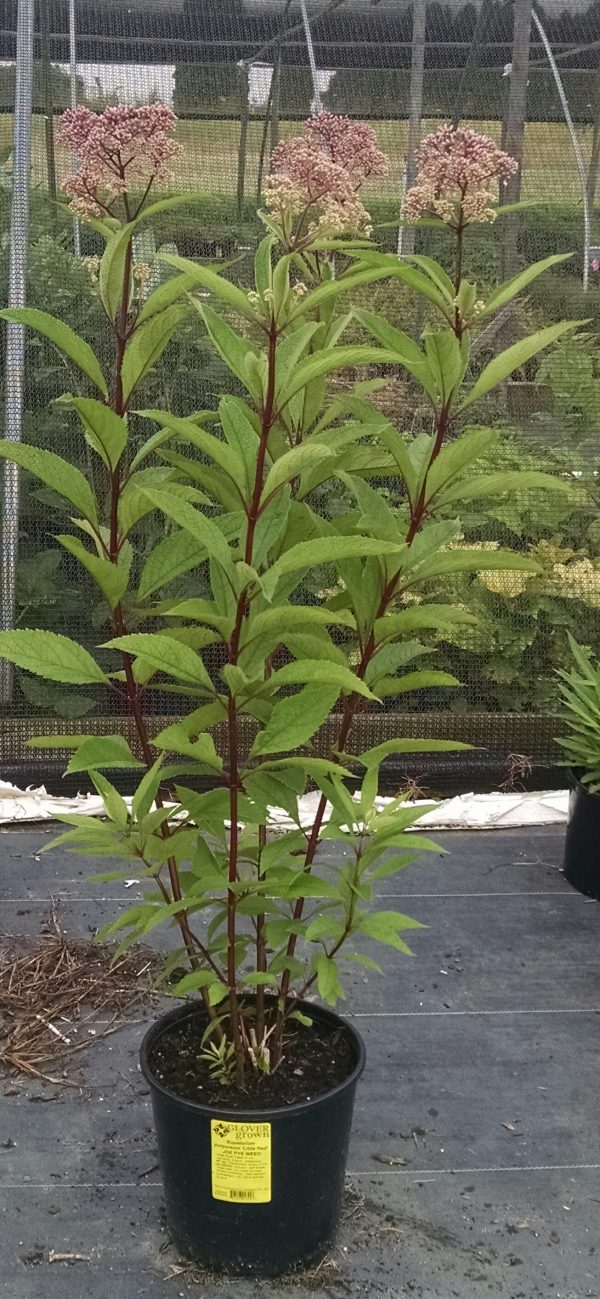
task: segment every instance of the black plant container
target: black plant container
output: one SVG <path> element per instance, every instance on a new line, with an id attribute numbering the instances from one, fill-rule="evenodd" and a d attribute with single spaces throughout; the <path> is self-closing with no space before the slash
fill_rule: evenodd
<path id="1" fill-rule="evenodd" d="M 566 880 L 581 893 L 600 900 L 600 795 L 590 793 L 576 776 L 572 776 L 572 786 L 569 799 L 569 810 L 565 844 L 564 873 Z"/>
<path id="2" fill-rule="evenodd" d="M 334 1239 L 339 1218 L 356 1086 L 365 1064 L 364 1043 L 354 1028 L 329 1010 L 307 1003 L 302 1009 L 314 1019 L 345 1029 L 352 1042 L 356 1063 L 345 1081 L 315 1099 L 276 1109 L 243 1111 L 205 1105 L 178 1097 L 154 1077 L 149 1062 L 154 1044 L 165 1031 L 198 1012 L 189 1006 L 180 1007 L 159 1019 L 144 1037 L 141 1048 L 141 1070 L 150 1087 L 163 1181 L 167 1220 L 173 1242 L 182 1254 L 209 1270 L 261 1277 L 274 1277 L 324 1256 Z M 214 1197 L 214 1179 L 222 1168 L 219 1140 L 234 1140 L 224 1180 L 237 1183 L 238 1202 Z M 248 1192 L 248 1170 L 259 1167 L 258 1194 L 271 1195 L 265 1202 L 253 1202 L 254 1191 Z M 248 1132 L 249 1155 L 243 1146 Z M 256 1158 L 256 1138 L 261 1149 Z M 270 1192 L 264 1186 L 270 1179 Z"/>

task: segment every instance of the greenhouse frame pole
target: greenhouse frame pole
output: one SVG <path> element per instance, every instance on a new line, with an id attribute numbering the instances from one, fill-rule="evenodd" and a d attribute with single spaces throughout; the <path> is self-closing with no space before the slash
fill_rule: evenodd
<path id="1" fill-rule="evenodd" d="M 323 107 L 321 97 L 321 93 L 318 86 L 318 73 L 310 24 L 306 8 L 305 0 L 300 0 L 300 10 L 306 38 L 311 75 L 313 83 L 313 96 L 314 110 L 318 115 L 323 111 Z"/>
<path id="2" fill-rule="evenodd" d="M 407 192 L 414 184 L 417 172 L 417 153 L 420 145 L 422 126 L 427 7 L 427 0 L 415 0 L 413 19 L 412 46 L 407 149 L 406 161 L 404 173 L 404 190 L 401 209 L 397 248 L 398 256 L 413 255 L 415 246 L 415 228 L 403 226 L 404 208 Z"/>
<path id="3" fill-rule="evenodd" d="M 503 148 L 518 164 L 518 170 L 505 184 L 503 197 L 504 204 L 511 205 L 519 202 L 521 194 L 527 92 L 530 52 L 533 0 L 515 0 L 511 75 L 509 102 Z M 518 246 L 519 212 L 510 212 L 503 220 L 502 278 L 507 279 L 515 275 L 518 269 Z"/>
<path id="4" fill-rule="evenodd" d="M 77 106 L 77 68 L 76 45 L 76 23 L 75 0 L 69 0 L 69 65 L 70 87 L 70 104 L 73 111 Z M 74 219 L 73 238 L 74 252 L 76 256 L 81 256 L 81 229 L 79 220 Z M 75 159 L 73 159 L 73 169 L 75 169 Z"/>
<path id="5" fill-rule="evenodd" d="M 15 98 L 13 137 L 13 181 L 10 226 L 8 303 L 11 308 L 24 307 L 26 300 L 27 246 L 29 218 L 31 126 L 33 62 L 34 0 L 19 0 L 17 24 Z M 4 630 L 13 629 L 16 609 L 16 568 L 18 557 L 19 527 L 19 467 L 8 460 L 5 464 L 2 521 L 0 544 L 0 627 Z M 23 388 L 25 353 L 25 327 L 10 321 L 7 325 L 5 375 L 5 438 L 20 443 L 22 434 Z M 5 661 L 0 661 L 0 703 L 10 703 L 13 687 L 13 667 Z"/>

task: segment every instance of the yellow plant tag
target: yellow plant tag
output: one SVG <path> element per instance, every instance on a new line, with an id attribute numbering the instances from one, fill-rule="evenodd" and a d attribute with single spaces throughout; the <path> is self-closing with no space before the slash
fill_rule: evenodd
<path id="1" fill-rule="evenodd" d="M 217 1119 L 211 1121 L 211 1153 L 212 1195 L 214 1199 L 240 1203 L 267 1203 L 271 1201 L 271 1123 L 231 1122 Z"/>

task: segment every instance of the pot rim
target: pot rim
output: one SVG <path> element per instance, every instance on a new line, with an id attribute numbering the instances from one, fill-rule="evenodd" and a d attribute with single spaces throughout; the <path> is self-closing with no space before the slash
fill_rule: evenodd
<path id="1" fill-rule="evenodd" d="M 154 1074 L 149 1063 L 149 1053 L 157 1038 L 177 1021 L 197 1015 L 200 1005 L 189 1004 L 176 1007 L 156 1020 L 145 1033 L 140 1048 L 140 1064 L 142 1075 L 151 1088 L 189 1110 L 210 1118 L 224 1118 L 234 1122 L 264 1122 L 300 1114 L 336 1097 L 356 1084 L 363 1072 L 366 1060 L 366 1050 L 362 1036 L 350 1022 L 333 1011 L 316 1003 L 300 1001 L 296 1005 L 308 1014 L 344 1028 L 351 1037 L 356 1053 L 356 1062 L 351 1072 L 341 1083 L 313 1098 L 283 1106 L 251 1109 L 232 1108 L 225 1105 L 211 1105 L 180 1096 L 176 1092 L 159 1081 Z"/>
<path id="2" fill-rule="evenodd" d="M 588 798 L 600 800 L 600 793 L 592 791 L 584 784 L 577 770 L 569 767 L 568 772 L 573 789 L 579 791 L 588 797 Z"/>

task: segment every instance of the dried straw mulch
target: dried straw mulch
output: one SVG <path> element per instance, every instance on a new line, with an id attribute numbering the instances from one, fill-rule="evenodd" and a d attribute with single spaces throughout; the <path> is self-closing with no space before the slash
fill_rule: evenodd
<path id="1" fill-rule="evenodd" d="M 113 961 L 114 949 L 107 945 L 67 938 L 62 931 L 54 908 L 40 934 L 28 939 L 0 935 L 0 1067 L 64 1086 L 65 1073 L 59 1078 L 48 1075 L 48 1070 L 117 1030 L 130 1019 L 135 1008 L 152 1000 L 156 961 L 152 953 L 135 948 Z"/>

